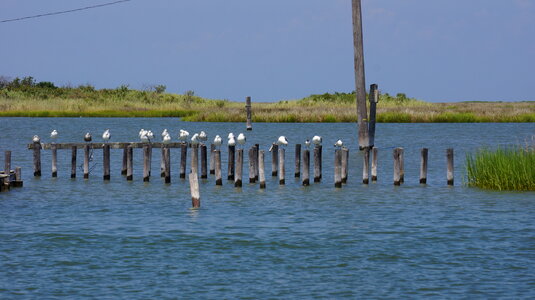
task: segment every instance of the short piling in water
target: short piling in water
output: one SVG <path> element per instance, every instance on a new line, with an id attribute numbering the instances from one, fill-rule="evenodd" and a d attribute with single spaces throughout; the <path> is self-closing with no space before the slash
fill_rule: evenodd
<path id="1" fill-rule="evenodd" d="M 122 162 L 121 175 L 127 175 L 127 169 L 128 151 L 127 147 L 126 145 L 123 149 Z"/>
<path id="2" fill-rule="evenodd" d="M 310 151 L 309 149 L 305 149 L 303 152 L 303 170 L 302 185 L 304 186 L 308 186 L 310 183 Z"/>
<path id="3" fill-rule="evenodd" d="M 236 163 L 236 167 L 234 179 L 234 186 L 237 187 L 242 187 L 242 183 L 243 165 L 243 149 L 238 149 L 236 155 L 237 153 Z"/>
<path id="4" fill-rule="evenodd" d="M 341 149 L 337 149 L 335 150 L 334 161 L 334 185 L 337 189 L 342 187 L 342 151 Z"/>
<path id="5" fill-rule="evenodd" d="M 133 147 L 129 145 L 128 147 L 127 145 L 127 170 L 126 177 L 127 181 L 132 181 L 133 179 Z"/>
<path id="6" fill-rule="evenodd" d="M 186 171 L 187 157 L 187 153 L 188 147 L 187 143 L 182 143 L 180 147 L 181 151 L 180 162 L 179 176 L 181 179 L 185 179 L 186 177 Z"/>
<path id="7" fill-rule="evenodd" d="M 421 150 L 421 154 L 420 173 L 420 178 L 419 180 L 420 184 L 426 184 L 427 182 L 427 177 L 428 157 L 428 148 L 422 148 Z"/>
<path id="8" fill-rule="evenodd" d="M 246 130 L 248 131 L 252 130 L 252 122 L 251 103 L 251 97 L 246 97 Z"/>
<path id="9" fill-rule="evenodd" d="M 454 184 L 454 152 L 453 148 L 448 148 L 447 151 L 447 183 L 449 186 L 453 186 Z"/>
<path id="10" fill-rule="evenodd" d="M 272 162 L 272 177 L 277 177 L 278 175 L 278 160 L 279 162 L 278 153 L 279 147 L 278 145 L 274 143 L 271 148 Z"/>
<path id="11" fill-rule="evenodd" d="M 221 154 L 220 150 L 216 149 L 218 150 L 214 150 L 214 166 L 215 170 L 214 171 L 215 175 L 215 179 L 216 185 L 221 186 L 222 184 L 222 180 L 221 161 Z"/>
<path id="12" fill-rule="evenodd" d="M 52 177 L 57 177 L 57 148 L 55 144 L 54 143 L 51 147 L 52 157 Z"/>
<path id="13" fill-rule="evenodd" d="M 83 172 L 83 177 L 84 179 L 88 179 L 89 177 L 89 169 L 90 151 L 90 147 L 89 145 L 85 145 L 84 148 L 84 153 Z"/>
<path id="14" fill-rule="evenodd" d="M 400 175 L 401 170 L 400 169 L 400 148 L 396 148 L 393 150 L 394 170 L 394 176 L 393 174 L 394 185 L 398 186 L 401 184 Z"/>
<path id="15" fill-rule="evenodd" d="M 321 182 L 322 174 L 322 147 L 321 145 L 317 145 L 314 149 L 314 182 Z"/>
<path id="16" fill-rule="evenodd" d="M 295 178 L 299 178 L 301 175 L 301 144 L 296 144 L 295 147 L 295 169 L 294 176 Z"/>
<path id="17" fill-rule="evenodd" d="M 215 173 L 215 162 L 214 155 L 216 148 L 217 147 L 213 144 L 211 144 L 210 147 L 210 156 L 209 169 L 209 173 L 212 175 L 216 174 Z"/>
<path id="18" fill-rule="evenodd" d="M 189 174 L 189 178 L 190 190 L 192 201 L 192 207 L 195 208 L 200 208 L 200 192 L 199 188 L 198 175 L 196 172 L 193 172 Z"/>
<path id="19" fill-rule="evenodd" d="M 34 176 L 37 177 L 41 176 L 41 144 L 38 142 L 34 142 L 33 145 L 33 162 L 34 172 Z"/>
<path id="20" fill-rule="evenodd" d="M 278 163 L 279 173 L 278 171 L 279 179 L 279 184 L 281 185 L 285 185 L 285 149 L 281 147 L 281 148 L 278 149 Z"/>
<path id="21" fill-rule="evenodd" d="M 77 160 L 77 146 L 72 146 L 71 149 L 71 173 L 70 178 L 76 178 Z"/>
<path id="22" fill-rule="evenodd" d="M 256 182 L 255 177 L 255 169 L 256 161 L 255 152 L 255 148 L 254 146 L 250 148 L 248 152 L 248 160 L 249 172 L 248 170 L 249 178 L 249 183 L 254 183 Z"/>
<path id="23" fill-rule="evenodd" d="M 265 153 L 263 150 L 259 150 L 258 153 L 258 167 L 259 181 L 260 189 L 264 189 L 266 188 L 265 173 L 265 168 L 264 159 Z"/>
<path id="24" fill-rule="evenodd" d="M 259 144 L 255 144 L 254 148 L 255 150 L 255 163 L 256 161 L 255 168 L 255 181 L 258 181 L 259 179 L 259 154 L 260 148 Z"/>
<path id="25" fill-rule="evenodd" d="M 374 145 L 375 134 L 376 120 L 376 107 L 379 100 L 379 94 L 378 85 L 376 84 L 371 84 L 370 86 L 369 99 L 370 104 L 369 121 L 369 147 L 373 147 Z"/>
<path id="26" fill-rule="evenodd" d="M 171 159 L 170 154 L 171 152 L 169 148 L 165 147 L 163 147 L 164 153 L 164 182 L 167 184 L 171 183 Z"/>
<path id="27" fill-rule="evenodd" d="M 404 148 L 401 148 L 400 146 L 398 154 L 399 155 L 400 175 L 400 183 L 403 184 L 404 182 L 404 162 Z"/>
<path id="28" fill-rule="evenodd" d="M 200 145 L 201 164 L 201 179 L 206 179 L 208 178 L 207 173 L 207 149 L 206 145 L 202 144 L 203 145 Z"/>
<path id="29" fill-rule="evenodd" d="M 235 175 L 235 146 L 228 146 L 228 165 L 227 180 L 231 180 L 234 181 Z"/>
<path id="30" fill-rule="evenodd" d="M 377 180 L 377 172 L 378 154 L 378 148 L 374 147 L 372 149 L 372 154 L 371 173 L 371 177 L 372 182 L 376 182 Z"/>
<path id="31" fill-rule="evenodd" d="M 345 184 L 347 183 L 348 173 L 348 169 L 349 153 L 349 149 L 345 147 L 342 147 L 341 152 L 342 152 L 341 169 L 342 174 L 341 177 L 342 183 Z"/>
<path id="32" fill-rule="evenodd" d="M 7 150 L 6 152 L 5 150 L 5 155 L 4 174 L 7 175 L 8 175 L 6 179 L 7 184 L 9 185 L 10 183 L 11 162 L 11 151 Z"/>
<path id="33" fill-rule="evenodd" d="M 148 171 L 149 179 L 151 175 L 152 157 L 152 147 L 153 149 L 152 143 L 149 142 L 148 145 L 148 160 L 149 160 L 148 164 L 149 166 Z"/>
<path id="34" fill-rule="evenodd" d="M 192 145 L 191 150 L 191 163 L 190 165 L 191 169 L 191 173 L 195 173 L 198 174 L 199 172 L 199 166 L 198 168 L 199 161 L 198 156 L 199 158 L 199 146 L 197 145 Z"/>
<path id="35" fill-rule="evenodd" d="M 111 179 L 110 164 L 110 145 L 104 145 L 103 152 L 103 180 L 109 180 Z"/>
<path id="36" fill-rule="evenodd" d="M 367 148 L 363 149 L 363 184 L 369 184 L 369 168 L 370 154 L 370 148 L 366 147 Z"/>
<path id="37" fill-rule="evenodd" d="M 164 147 L 161 148 L 161 149 L 160 172 L 160 177 L 165 177 L 165 169 L 164 152 Z"/>
<path id="38" fill-rule="evenodd" d="M 22 175 L 22 171 L 21 167 L 16 167 L 15 170 L 15 181 L 10 183 L 14 187 L 23 187 Z"/>
<path id="39" fill-rule="evenodd" d="M 150 180 L 150 173 L 149 175 L 150 167 L 150 160 L 149 156 L 150 154 L 149 145 L 144 145 L 143 150 L 143 182 L 149 182 Z"/>

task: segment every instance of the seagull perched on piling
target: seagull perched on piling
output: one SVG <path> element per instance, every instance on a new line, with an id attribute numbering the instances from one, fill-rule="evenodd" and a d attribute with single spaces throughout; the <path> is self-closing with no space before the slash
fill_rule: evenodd
<path id="1" fill-rule="evenodd" d="M 54 129 L 51 133 L 50 136 L 52 139 L 56 139 L 58 137 L 58 133 L 57 130 Z"/>
<path id="2" fill-rule="evenodd" d="M 109 129 L 106 129 L 103 134 L 102 137 L 105 142 L 109 141 L 110 137 L 111 139 L 111 134 Z"/>
<path id="3" fill-rule="evenodd" d="M 199 135 L 200 134 L 196 133 L 192 136 L 191 140 L 191 144 L 193 145 L 195 145 L 199 144 Z"/>
<path id="4" fill-rule="evenodd" d="M 189 132 L 185 130 L 181 129 L 180 128 L 179 136 L 179 140 L 183 142 L 186 142 L 189 136 Z"/>
<path id="5" fill-rule="evenodd" d="M 166 133 L 163 137 L 163 143 L 167 144 L 168 143 L 171 141 L 171 137 L 169 133 Z"/>
<path id="6" fill-rule="evenodd" d="M 342 139 L 341 141 L 340 139 L 333 145 L 336 147 L 341 148 L 343 145 Z"/>
<path id="7" fill-rule="evenodd" d="M 228 136 L 228 146 L 234 146 L 236 145 L 236 141 L 234 136 L 233 133 L 230 133 Z"/>
<path id="8" fill-rule="evenodd" d="M 87 142 L 91 142 L 92 140 L 92 134 L 91 136 L 90 132 L 87 132 L 84 136 L 84 141 Z"/>
<path id="9" fill-rule="evenodd" d="M 142 142 L 147 142 L 148 140 L 147 133 L 149 132 L 143 129 L 141 129 L 140 133 L 139 131 L 139 136 Z"/>
<path id="10" fill-rule="evenodd" d="M 164 129 L 162 133 L 161 134 L 162 138 L 166 136 L 165 135 L 169 134 L 168 133 L 167 129 Z"/>
<path id="11" fill-rule="evenodd" d="M 237 138 L 237 140 L 238 144 L 243 146 L 245 144 L 246 140 L 246 138 L 244 134 L 242 133 L 240 133 Z"/>
<path id="12" fill-rule="evenodd" d="M 284 136 L 280 136 L 277 141 L 277 145 L 281 146 L 285 146 L 288 145 L 288 141 L 286 137 Z"/>
<path id="13" fill-rule="evenodd" d="M 321 145 L 322 141 L 322 137 L 321 136 L 317 136 L 317 135 L 312 138 L 312 142 L 316 145 Z"/>
<path id="14" fill-rule="evenodd" d="M 38 135 L 34 135 L 32 139 L 33 142 L 35 143 L 39 143 L 40 141 L 40 139 Z"/>
<path id="15" fill-rule="evenodd" d="M 152 139 L 154 139 L 154 135 L 152 131 L 150 130 L 148 130 L 146 134 L 147 137 L 149 142 L 151 142 Z"/>
<path id="16" fill-rule="evenodd" d="M 308 139 L 305 140 L 305 145 L 307 148 L 308 149 L 310 147 L 311 141 Z"/>
<path id="17" fill-rule="evenodd" d="M 198 137 L 199 141 L 203 142 L 207 141 L 208 136 L 207 135 L 204 131 L 201 131 Z"/>
<path id="18" fill-rule="evenodd" d="M 221 146 L 222 142 L 222 138 L 218 135 L 216 135 L 213 142 L 216 148 L 219 148 Z"/>

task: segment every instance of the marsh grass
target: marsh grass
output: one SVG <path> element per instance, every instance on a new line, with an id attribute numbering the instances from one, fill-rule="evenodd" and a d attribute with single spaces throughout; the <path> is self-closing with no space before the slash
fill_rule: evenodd
<path id="1" fill-rule="evenodd" d="M 481 149 L 473 154 L 467 154 L 466 158 L 467 178 L 467 182 L 468 186 L 477 187 L 485 189 L 498 190 L 527 191 L 535 191 L 535 149 L 533 145 L 522 147 L 500 148 L 495 150 L 485 149 Z"/>

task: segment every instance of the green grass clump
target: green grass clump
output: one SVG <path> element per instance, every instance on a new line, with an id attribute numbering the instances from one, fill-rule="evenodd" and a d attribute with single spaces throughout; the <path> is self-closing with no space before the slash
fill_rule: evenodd
<path id="1" fill-rule="evenodd" d="M 466 158 L 467 178 L 467 182 L 468 186 L 477 187 L 485 189 L 498 190 L 525 191 L 535 191 L 535 148 L 532 146 L 524 147 L 502 148 L 495 150 L 483 149 L 479 150 L 474 154 L 467 154 Z"/>

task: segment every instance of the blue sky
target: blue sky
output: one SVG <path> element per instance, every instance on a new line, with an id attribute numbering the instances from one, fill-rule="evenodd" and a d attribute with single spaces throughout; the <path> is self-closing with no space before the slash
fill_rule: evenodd
<path id="1" fill-rule="evenodd" d="M 310 94 L 338 91 L 347 92 L 354 90 L 351 0 L 134 0 L 126 3 L 68 14 L 0 24 L 0 75 L 15 77 L 31 75 L 38 80 L 75 85 L 90 83 L 99 88 L 113 88 L 123 84 L 139 89 L 152 84 L 165 84 L 169 92 L 182 93 L 189 89 L 204 97 L 243 101 L 249 94 L 255 101 L 270 101 L 301 98 Z M 377 83 L 383 93 L 405 93 L 409 96 L 435 102 L 475 100 L 506 101 L 535 100 L 535 0 L 363 0 L 366 84 Z M 108 0 L 1 0 L 0 20 L 104 3 Z"/>

